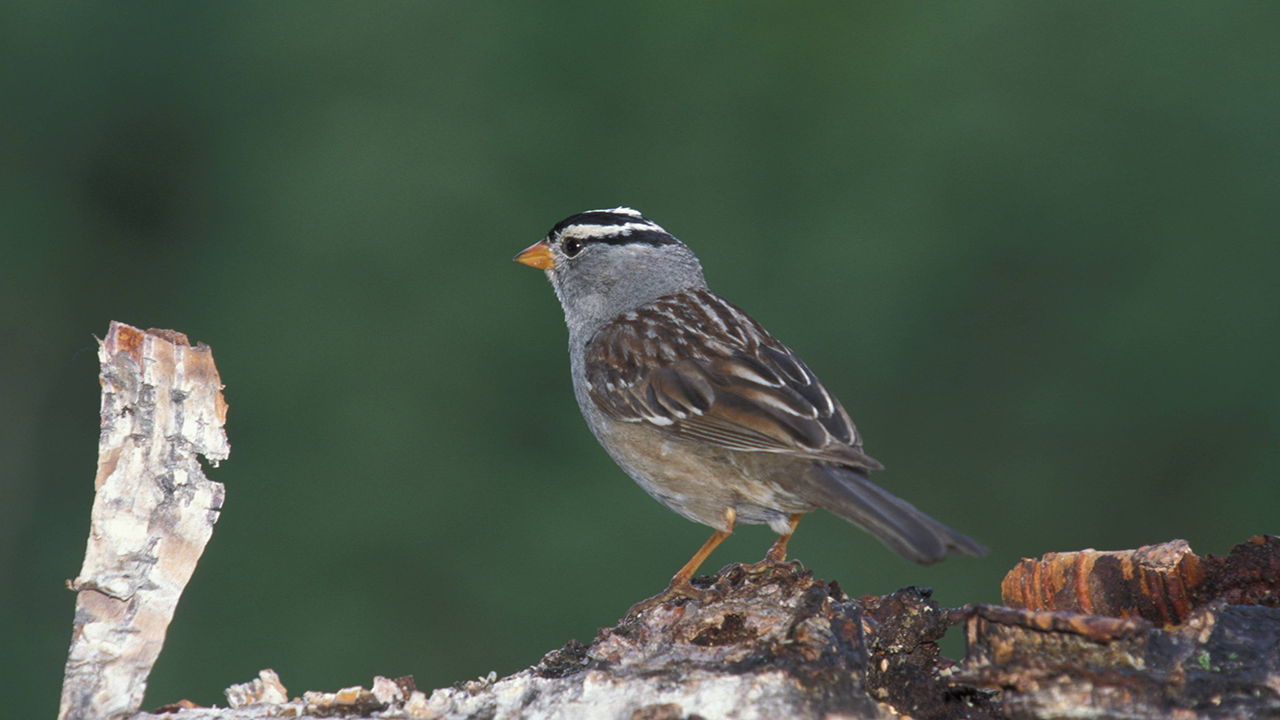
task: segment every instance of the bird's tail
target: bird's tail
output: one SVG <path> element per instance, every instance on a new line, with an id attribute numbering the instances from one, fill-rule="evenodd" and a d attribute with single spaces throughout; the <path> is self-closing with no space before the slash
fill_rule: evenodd
<path id="1" fill-rule="evenodd" d="M 864 470 L 840 466 L 815 465 L 811 471 L 813 482 L 808 484 L 811 495 L 807 500 L 825 508 L 868 531 L 900 555 L 921 564 L 930 564 L 941 560 L 948 554 L 983 556 L 988 551 L 983 545 L 945 526 L 903 500 L 896 497 L 868 480 Z"/>

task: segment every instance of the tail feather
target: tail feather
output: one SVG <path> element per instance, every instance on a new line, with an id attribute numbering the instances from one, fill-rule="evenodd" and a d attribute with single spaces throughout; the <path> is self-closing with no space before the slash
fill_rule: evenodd
<path id="1" fill-rule="evenodd" d="M 948 554 L 983 556 L 988 551 L 983 545 L 951 529 L 871 482 L 863 474 L 867 471 L 840 466 L 817 466 L 811 472 L 815 482 L 811 483 L 812 496 L 808 499 L 868 531 L 901 556 L 921 564 L 930 564 L 941 560 Z"/>

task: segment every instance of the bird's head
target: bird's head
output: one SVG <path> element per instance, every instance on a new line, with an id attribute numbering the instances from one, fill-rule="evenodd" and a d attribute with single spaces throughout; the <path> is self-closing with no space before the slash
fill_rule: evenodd
<path id="1" fill-rule="evenodd" d="M 620 315 L 661 297 L 682 291 L 706 287 L 700 263 L 692 251 L 679 240 L 634 209 L 619 207 L 579 213 L 557 223 L 543 239 L 518 254 L 514 260 L 546 272 L 564 309 L 571 334 L 590 333 Z"/>

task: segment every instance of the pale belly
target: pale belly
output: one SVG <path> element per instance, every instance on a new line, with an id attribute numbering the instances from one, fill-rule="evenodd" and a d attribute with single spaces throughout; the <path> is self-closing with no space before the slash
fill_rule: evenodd
<path id="1" fill-rule="evenodd" d="M 670 509 L 686 518 L 723 531 L 732 530 L 726 526 L 726 509 L 733 509 L 738 523 L 767 524 L 780 535 L 789 532 L 789 515 L 813 511 L 816 506 L 799 498 L 796 490 L 801 490 L 806 469 L 812 461 L 765 453 L 744 452 L 664 438 L 659 431 L 637 423 L 608 422 L 592 431 L 612 434 L 611 442 L 601 442 L 605 448 L 630 448 L 610 451 L 611 456 L 646 492 Z"/>

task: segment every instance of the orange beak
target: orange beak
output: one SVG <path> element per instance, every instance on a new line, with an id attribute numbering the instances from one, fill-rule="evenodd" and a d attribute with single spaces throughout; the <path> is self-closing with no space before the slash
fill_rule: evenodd
<path id="1" fill-rule="evenodd" d="M 550 249 L 544 239 L 530 246 L 515 256 L 514 260 L 523 264 L 539 269 L 545 270 L 554 268 L 555 264 Z"/>

